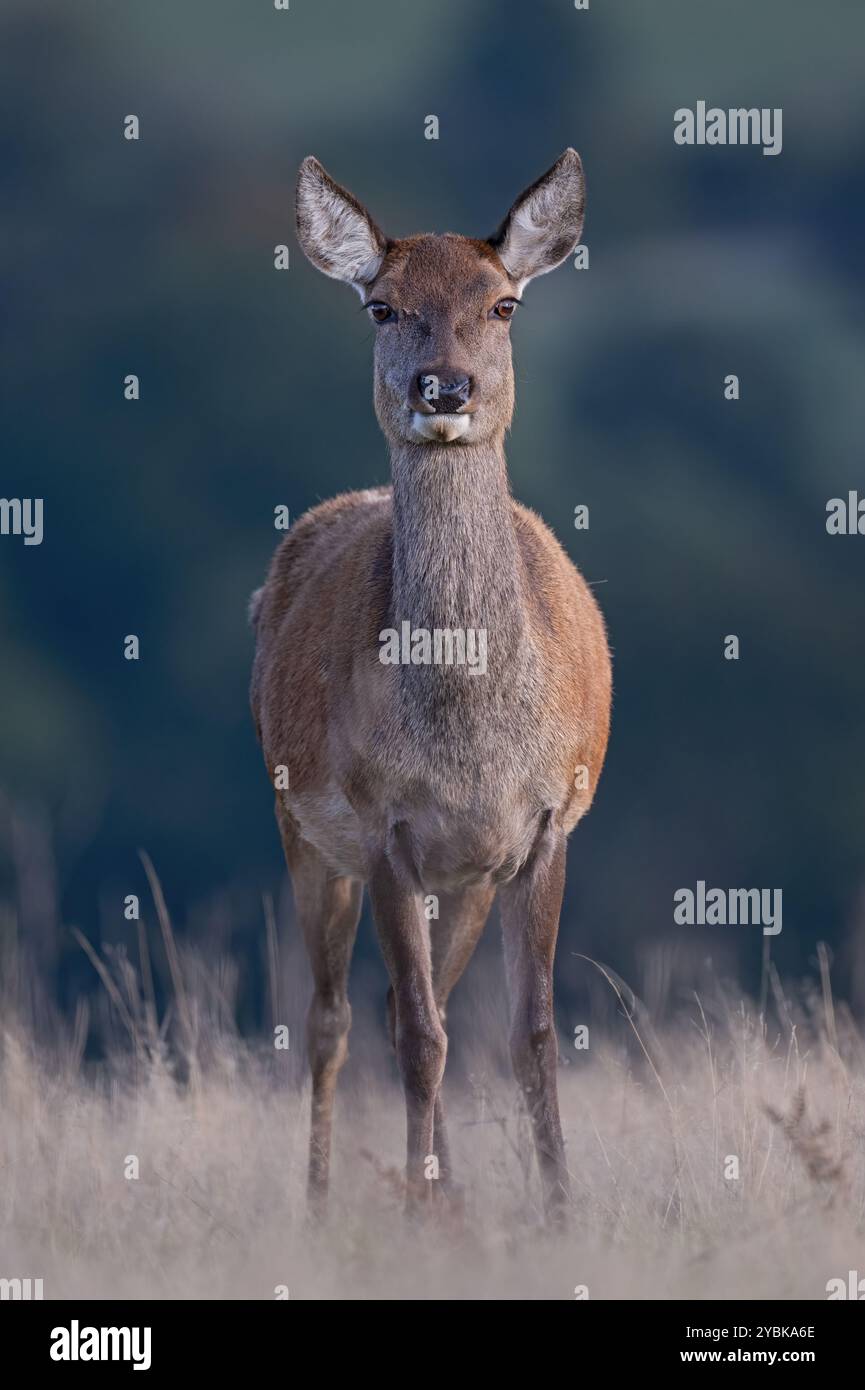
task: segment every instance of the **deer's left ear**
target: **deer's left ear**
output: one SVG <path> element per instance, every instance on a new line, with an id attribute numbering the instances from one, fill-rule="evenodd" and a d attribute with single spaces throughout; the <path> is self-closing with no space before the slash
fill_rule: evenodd
<path id="1" fill-rule="evenodd" d="M 584 220 L 585 184 L 581 160 L 576 151 L 569 147 L 543 176 L 520 195 L 497 232 L 490 241 L 511 278 L 522 288 L 532 278 L 550 271 L 563 262 L 579 243 Z"/>

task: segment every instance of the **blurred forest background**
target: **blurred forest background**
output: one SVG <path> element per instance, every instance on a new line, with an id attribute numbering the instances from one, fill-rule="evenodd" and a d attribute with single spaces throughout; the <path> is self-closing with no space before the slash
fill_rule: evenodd
<path id="1" fill-rule="evenodd" d="M 394 236 L 420 230 L 490 234 L 518 192 L 573 143 L 587 169 L 589 271 L 566 266 L 532 286 L 514 335 L 518 407 L 508 453 L 515 494 L 549 522 L 599 594 L 614 648 L 616 697 L 610 755 L 594 811 L 573 838 L 558 971 L 560 1006 L 577 1006 L 590 970 L 575 951 L 607 961 L 660 1009 L 711 963 L 757 990 L 764 940 L 757 927 L 674 927 L 672 893 L 684 885 L 783 888 L 784 926 L 771 951 L 783 977 L 810 973 L 819 939 L 833 949 L 835 990 L 865 1008 L 865 661 L 865 540 L 826 535 L 826 500 L 863 486 L 863 214 L 865 9 L 858 0 L 684 0 L 503 3 L 295 0 L 284 14 L 268 0 L 2 0 L 0 33 L 2 496 L 45 498 L 44 544 L 0 537 L 0 949 L 30 956 L 44 991 L 66 1009 L 100 984 L 69 928 L 106 947 L 136 940 L 122 903 L 133 892 L 154 920 L 138 848 L 153 856 L 180 938 L 236 962 L 240 1026 L 253 1033 L 267 1022 L 262 894 L 274 894 L 283 933 L 292 916 L 271 798 L 246 704 L 252 645 L 245 609 L 277 542 L 272 510 L 285 503 L 294 515 L 337 490 L 386 481 L 388 458 L 371 409 L 371 330 L 353 295 L 308 267 L 293 236 L 293 183 L 300 158 L 314 152 Z M 681 148 L 673 142 L 673 112 L 701 100 L 723 107 L 783 107 L 783 154 L 767 159 L 758 148 Z M 366 919 L 357 965 L 384 994 L 382 966 Z M 123 660 L 125 634 L 140 635 L 141 661 Z M 741 401 L 723 399 L 726 374 L 741 376 Z M 725 634 L 740 636 L 741 660 L 723 660 Z M 290 271 L 274 270 L 274 245 L 290 245 Z M 141 401 L 123 399 L 127 373 L 141 377 Z M 128 113 L 142 122 L 139 142 L 122 138 Z M 590 530 L 574 531 L 574 508 L 590 506 Z M 426 115 L 439 116 L 440 140 L 424 139 Z"/>

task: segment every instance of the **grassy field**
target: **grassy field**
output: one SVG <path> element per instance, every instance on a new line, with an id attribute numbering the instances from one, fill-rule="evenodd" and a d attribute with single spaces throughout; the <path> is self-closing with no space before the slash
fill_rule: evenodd
<path id="1" fill-rule="evenodd" d="M 527 1125 L 503 1062 L 504 1020 L 498 978 L 474 979 L 458 1075 L 446 1092 L 462 1196 L 454 1203 L 439 1201 L 427 1229 L 407 1227 L 401 1214 L 402 1100 L 377 1016 L 359 1009 L 337 1105 L 331 1212 L 325 1229 L 307 1228 L 304 1199 L 308 1099 L 299 1026 L 286 1053 L 240 1041 L 230 1024 L 225 972 L 175 954 L 175 1026 L 157 1029 L 131 968 L 101 963 L 113 1018 L 129 1041 L 101 1064 L 83 1063 L 86 1013 L 62 1039 L 7 1024 L 0 1055 L 0 1276 L 43 1278 L 45 1297 L 270 1298 L 284 1285 L 292 1299 L 572 1299 L 581 1285 L 591 1298 L 826 1298 L 826 1282 L 865 1266 L 865 1048 L 847 1013 L 833 1004 L 826 977 L 807 1005 L 796 1006 L 777 989 L 770 1024 L 727 991 L 683 1000 L 678 1017 L 657 1032 L 633 998 L 622 998 L 604 1036 L 580 1053 L 562 1037 L 561 1102 L 574 1194 L 571 1228 L 565 1235 L 544 1232 Z M 298 997 L 278 1005 L 288 1018 L 302 1020 L 303 979 L 288 962 L 286 978 Z"/>

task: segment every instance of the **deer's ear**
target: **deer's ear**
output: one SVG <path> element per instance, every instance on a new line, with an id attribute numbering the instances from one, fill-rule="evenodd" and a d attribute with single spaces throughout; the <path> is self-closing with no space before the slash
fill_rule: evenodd
<path id="1" fill-rule="evenodd" d="M 523 192 L 515 202 L 498 231 L 490 240 L 509 275 L 521 288 L 530 280 L 557 267 L 579 243 L 584 220 L 585 184 L 581 160 L 576 151 L 569 147 L 542 177 Z"/>
<path id="2" fill-rule="evenodd" d="M 387 241 L 367 211 L 352 195 L 333 180 L 316 158 L 309 156 L 301 163 L 296 192 L 296 210 L 298 239 L 305 254 L 315 266 L 329 276 L 349 283 L 364 295 L 366 286 L 375 279 L 387 248 Z"/>

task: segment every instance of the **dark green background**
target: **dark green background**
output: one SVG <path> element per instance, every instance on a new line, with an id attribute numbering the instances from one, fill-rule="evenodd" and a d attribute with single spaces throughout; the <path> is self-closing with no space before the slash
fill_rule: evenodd
<path id="1" fill-rule="evenodd" d="M 272 508 L 285 502 L 294 514 L 340 489 L 385 481 L 389 465 L 371 407 L 370 327 L 350 291 L 315 274 L 294 241 L 292 195 L 298 160 L 314 152 L 394 236 L 422 229 L 489 234 L 519 190 L 573 143 L 587 166 L 589 272 L 563 268 L 532 286 L 514 333 L 518 404 L 508 455 L 516 495 L 541 512 L 598 591 L 614 645 L 616 697 L 609 760 L 594 811 L 573 839 L 563 928 L 562 989 L 579 987 L 571 950 L 602 957 L 651 995 L 691 978 L 705 957 L 755 983 L 763 941 L 757 928 L 674 928 L 671 894 L 703 877 L 712 885 L 784 888 L 784 933 L 772 943 L 782 973 L 806 973 L 819 938 L 836 948 L 836 986 L 865 1003 L 862 951 L 865 538 L 829 538 L 825 502 L 864 484 L 862 252 L 865 10 L 858 0 L 594 1 L 586 14 L 569 4 L 294 0 L 286 15 L 264 0 L 4 1 L 0 41 L 3 460 L 0 495 L 45 497 L 46 535 L 41 548 L 0 537 L 2 934 L 31 942 L 64 1003 L 92 984 L 92 971 L 62 930 L 75 922 L 94 940 L 123 941 L 122 895 L 145 888 L 136 848 L 152 853 L 180 930 L 243 961 L 242 1021 L 257 1025 L 262 890 L 277 890 L 283 873 L 269 790 L 248 716 L 248 593 L 260 583 L 275 542 Z M 784 153 L 773 159 L 754 148 L 680 148 L 673 141 L 673 111 L 698 102 L 784 109 Z M 139 664 L 122 659 L 122 638 L 133 631 L 143 642 Z M 741 661 L 722 660 L 724 634 L 740 635 Z M 141 376 L 141 402 L 123 401 L 126 373 Z M 742 401 L 724 402 L 726 373 L 740 374 Z M 273 246 L 291 245 L 290 272 L 273 270 Z M 590 532 L 572 530 L 576 504 L 591 506 Z M 123 140 L 125 114 L 140 116 L 141 141 Z M 440 117 L 440 141 L 423 139 L 424 116 Z"/>

